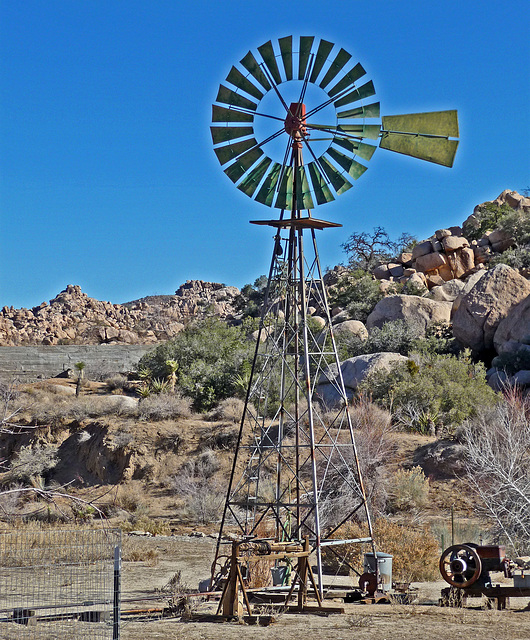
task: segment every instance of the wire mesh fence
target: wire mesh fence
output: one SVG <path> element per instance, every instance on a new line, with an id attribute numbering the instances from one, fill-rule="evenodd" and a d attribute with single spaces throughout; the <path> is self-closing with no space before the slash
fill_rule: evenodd
<path id="1" fill-rule="evenodd" d="M 121 532 L 117 530 L 49 530 L 38 531 L 14 530 L 0 533 L 0 639 L 5 640 L 17 639 L 40 640 L 119 640 L 120 600 Z"/>

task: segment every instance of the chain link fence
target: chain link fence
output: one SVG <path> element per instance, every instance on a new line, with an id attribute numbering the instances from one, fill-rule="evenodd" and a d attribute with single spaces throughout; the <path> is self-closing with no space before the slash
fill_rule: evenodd
<path id="1" fill-rule="evenodd" d="M 120 618 L 121 531 L 117 530 L 50 530 L 37 531 L 18 530 L 0 531 L 0 639 L 5 640 L 20 639 L 41 640 L 119 640 Z"/>

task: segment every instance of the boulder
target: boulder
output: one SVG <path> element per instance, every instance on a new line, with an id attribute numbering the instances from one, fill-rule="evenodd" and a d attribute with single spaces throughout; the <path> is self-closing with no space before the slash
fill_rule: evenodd
<path id="1" fill-rule="evenodd" d="M 445 479 L 457 477 L 466 473 L 465 451 L 463 445 L 451 440 L 437 440 L 420 447 L 414 452 L 413 465 L 421 467 L 426 476 L 431 476 L 437 479 Z"/>
<path id="2" fill-rule="evenodd" d="M 432 245 L 430 241 L 426 240 L 415 245 L 412 252 L 412 259 L 415 260 L 420 257 L 432 252 Z"/>
<path id="3" fill-rule="evenodd" d="M 452 236 L 445 237 L 442 242 L 444 249 L 447 253 L 452 252 L 465 247 L 469 247 L 469 243 L 467 239 L 463 237 L 454 236 L 450 235 Z"/>
<path id="4" fill-rule="evenodd" d="M 339 324 L 334 327 L 334 333 L 335 337 L 342 336 L 342 337 L 351 336 L 355 336 L 365 341 L 368 337 L 368 332 L 365 326 L 362 322 L 355 320 L 347 320 Z"/>
<path id="5" fill-rule="evenodd" d="M 421 333 L 425 334 L 426 329 L 432 324 L 440 322 L 446 323 L 450 321 L 452 303 L 433 300 L 417 296 L 407 295 L 396 295 L 386 297 L 379 301 L 373 311 L 368 317 L 366 325 L 369 331 L 372 327 L 382 327 L 385 323 L 404 319 L 408 324 L 416 326 Z"/>
<path id="6" fill-rule="evenodd" d="M 523 277 L 515 270 L 501 263 L 493 269 L 486 272 L 469 292 L 461 299 L 453 317 L 453 331 L 455 338 L 465 346 L 476 352 L 480 352 L 493 347 L 495 334 L 501 321 L 508 316 L 511 310 L 530 295 L 530 282 Z"/>
<path id="7" fill-rule="evenodd" d="M 448 301 L 453 302 L 463 290 L 465 285 L 463 281 L 457 279 L 453 279 L 441 285 L 433 287 L 430 292 L 433 300 L 440 301 Z"/>
<path id="8" fill-rule="evenodd" d="M 503 346 L 504 344 L 512 342 L 519 343 L 526 342 L 528 336 L 530 336 L 530 294 L 518 304 L 512 307 L 504 318 L 499 322 L 494 335 L 494 346 L 498 353 L 508 350 L 510 349 Z"/>
<path id="9" fill-rule="evenodd" d="M 433 271 L 448 263 L 447 262 L 447 257 L 442 253 L 435 252 L 418 257 L 415 264 L 416 271 L 428 272 Z"/>
<path id="10" fill-rule="evenodd" d="M 470 272 L 475 266 L 474 255 L 473 249 L 469 247 L 464 247 L 447 254 L 447 259 L 452 272 L 453 278 L 459 278 L 464 276 Z"/>
<path id="11" fill-rule="evenodd" d="M 396 364 L 407 362 L 408 358 L 397 353 L 376 353 L 357 356 L 343 361 L 340 366 L 347 397 L 351 398 L 354 392 L 358 387 L 366 378 L 371 373 L 378 370 L 383 370 L 390 371 Z M 336 388 L 336 382 L 338 373 L 336 365 L 332 365 L 326 372 L 321 375 L 316 391 L 318 397 L 328 408 L 343 402 Z"/>

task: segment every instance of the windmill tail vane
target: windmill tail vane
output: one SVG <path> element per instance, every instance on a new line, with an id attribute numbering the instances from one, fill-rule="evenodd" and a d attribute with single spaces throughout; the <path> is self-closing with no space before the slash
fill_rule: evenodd
<path id="1" fill-rule="evenodd" d="M 367 545 L 376 556 L 369 496 L 376 488 L 373 478 L 364 479 L 363 454 L 356 441 L 357 426 L 352 418 L 353 394 L 345 385 L 316 240 L 316 231 L 341 225 L 313 217 L 310 211 L 343 195 L 365 171 L 377 147 L 448 167 L 453 165 L 459 137 L 457 114 L 455 110 L 380 117 L 380 103 L 372 101 L 376 89 L 360 63 L 352 63 L 350 53 L 330 42 L 305 35 L 296 40 L 289 36 L 251 50 L 229 72 L 213 103 L 211 133 L 215 152 L 224 172 L 240 191 L 261 204 L 281 210 L 277 218 L 252 222 L 274 228 L 274 244 L 251 371 L 212 569 L 212 586 L 224 583 L 220 609 L 232 616 L 237 609 L 240 589 L 250 612 L 250 605 L 246 595 L 256 554 L 266 553 L 273 564 L 297 560 L 294 581 L 286 597 L 286 605 L 298 586 L 298 607 L 304 608 L 309 583 L 321 608 L 325 585 L 325 563 L 344 564 L 360 575 L 347 550 L 351 544 Z M 361 575 L 361 584 L 378 584 L 377 562 L 374 576 Z M 364 527 L 365 535 L 351 537 L 352 523 Z M 222 553 L 228 531 L 231 535 L 232 553 Z M 310 555 L 316 563 L 316 576 L 312 574 Z"/>

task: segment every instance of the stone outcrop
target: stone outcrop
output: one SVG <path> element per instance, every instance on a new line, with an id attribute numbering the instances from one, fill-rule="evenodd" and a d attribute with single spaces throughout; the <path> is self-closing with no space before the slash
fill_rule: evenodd
<path id="1" fill-rule="evenodd" d="M 453 334 L 463 344 L 476 352 L 480 352 L 486 349 L 491 349 L 494 345 L 494 336 L 501 321 L 508 316 L 512 309 L 518 305 L 530 295 L 530 282 L 513 269 L 501 263 L 485 274 L 461 300 L 458 307 L 453 316 Z"/>
<path id="2" fill-rule="evenodd" d="M 184 323 L 191 318 L 200 318 L 210 314 L 225 319 L 235 314 L 234 301 L 240 292 L 236 287 L 227 287 L 221 284 L 198 281 L 188 281 L 179 288 L 173 296 L 154 296 L 121 305 L 89 298 L 77 285 L 69 285 L 49 303 L 45 302 L 31 309 L 6 307 L 0 310 L 0 346 L 62 345 L 75 344 L 151 344 L 175 337 L 184 327 Z"/>
<path id="3" fill-rule="evenodd" d="M 358 356 L 344 360 L 340 365 L 340 368 L 346 392 L 348 398 L 353 397 L 354 392 L 370 373 L 381 369 L 389 371 L 397 364 L 408 361 L 408 358 L 397 353 L 372 353 Z M 321 376 L 316 391 L 317 395 L 326 406 L 331 407 L 336 405 L 342 401 L 341 397 L 337 391 L 337 382 L 338 372 L 337 368 L 333 364 L 326 373 Z"/>
<path id="4" fill-rule="evenodd" d="M 411 295 L 395 295 L 386 297 L 379 301 L 372 312 L 368 317 L 366 325 L 368 330 L 374 327 L 382 327 L 385 323 L 402 320 L 415 327 L 419 333 L 425 334 L 426 329 L 431 325 L 437 323 L 449 323 L 453 303 L 445 301 L 438 301 Z"/>

